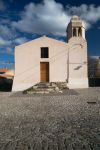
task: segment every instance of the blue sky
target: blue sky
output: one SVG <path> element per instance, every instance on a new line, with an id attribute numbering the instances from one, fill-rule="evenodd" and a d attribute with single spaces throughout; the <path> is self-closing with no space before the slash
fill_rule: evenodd
<path id="1" fill-rule="evenodd" d="M 12 67 L 11 61 L 12 63 L 14 60 L 14 48 L 15 46 L 26 42 L 41 36 L 45 34 L 46 35 L 54 38 L 59 40 L 63 40 L 66 41 L 66 28 L 72 15 L 78 15 L 82 18 L 81 19 L 85 21 L 86 27 L 86 37 L 88 44 L 88 54 L 93 56 L 94 55 L 100 56 L 100 1 L 98 0 L 46 0 L 0 0 L 0 67 Z"/>

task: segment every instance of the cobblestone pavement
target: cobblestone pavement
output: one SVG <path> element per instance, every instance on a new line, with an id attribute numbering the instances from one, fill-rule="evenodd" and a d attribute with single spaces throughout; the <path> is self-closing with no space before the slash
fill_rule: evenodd
<path id="1" fill-rule="evenodd" d="M 100 88 L 88 88 L 90 89 L 74 90 L 66 91 L 62 94 L 33 95 L 24 95 L 20 92 L 16 93 L 0 93 L 0 150 L 100 150 Z"/>

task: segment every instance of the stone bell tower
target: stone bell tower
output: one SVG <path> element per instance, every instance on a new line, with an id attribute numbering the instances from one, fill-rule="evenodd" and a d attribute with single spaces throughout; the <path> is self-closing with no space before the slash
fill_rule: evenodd
<path id="1" fill-rule="evenodd" d="M 85 30 L 84 26 L 83 21 L 82 22 L 78 16 L 73 16 L 67 28 L 68 45 L 68 49 L 67 64 L 68 68 L 67 69 L 67 77 L 68 85 L 69 89 L 80 88 L 88 88 L 88 71 L 87 54 L 87 42 L 85 38 Z"/>
<path id="2" fill-rule="evenodd" d="M 73 16 L 69 24 L 68 23 L 67 32 L 67 38 L 68 36 L 67 40 L 70 41 L 68 40 L 72 37 L 81 37 L 85 39 L 85 31 L 84 22 L 83 24 L 82 20 L 79 20 L 81 19 L 77 16 Z"/>

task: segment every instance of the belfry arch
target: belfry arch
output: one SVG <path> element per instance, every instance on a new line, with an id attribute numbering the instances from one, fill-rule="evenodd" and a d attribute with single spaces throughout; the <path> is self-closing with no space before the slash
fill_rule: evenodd
<path id="1" fill-rule="evenodd" d="M 85 39 L 85 26 L 84 22 L 80 19 L 81 18 L 77 16 L 73 16 L 69 24 L 68 23 L 67 32 L 67 40 L 68 42 L 70 38 L 75 37 L 81 37 Z"/>
<path id="2" fill-rule="evenodd" d="M 76 28 L 73 28 L 73 35 L 74 37 L 77 36 L 77 32 Z"/>
<path id="3" fill-rule="evenodd" d="M 78 32 L 78 36 L 81 37 L 82 37 L 82 31 L 81 27 L 79 27 Z"/>

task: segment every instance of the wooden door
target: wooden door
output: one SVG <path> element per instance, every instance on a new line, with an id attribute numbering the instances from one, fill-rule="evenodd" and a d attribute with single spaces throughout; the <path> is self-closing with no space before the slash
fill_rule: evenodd
<path id="1" fill-rule="evenodd" d="M 49 82 L 49 62 L 41 62 L 40 65 L 40 81 L 43 82 Z"/>

